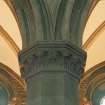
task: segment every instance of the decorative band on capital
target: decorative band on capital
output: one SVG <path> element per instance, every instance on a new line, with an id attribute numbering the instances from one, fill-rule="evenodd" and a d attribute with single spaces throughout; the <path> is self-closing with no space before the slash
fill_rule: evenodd
<path id="1" fill-rule="evenodd" d="M 21 70 L 22 76 L 26 78 L 31 77 L 33 75 L 35 75 L 41 72 L 66 72 L 72 75 L 76 78 L 80 79 L 83 72 L 84 64 L 85 66 L 86 57 L 86 53 L 84 51 L 73 45 L 69 42 L 60 41 L 54 42 L 48 42 L 44 41 L 42 42 L 38 42 L 32 47 L 26 50 L 21 52 L 19 55 L 20 66 L 21 65 L 22 65 Z"/>

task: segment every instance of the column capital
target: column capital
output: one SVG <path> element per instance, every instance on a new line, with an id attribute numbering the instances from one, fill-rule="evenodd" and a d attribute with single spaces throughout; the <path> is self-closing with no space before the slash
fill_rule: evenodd
<path id="1" fill-rule="evenodd" d="M 86 58 L 86 52 L 81 49 L 77 47 L 68 41 L 69 42 L 65 41 L 37 41 L 34 46 L 33 46 L 28 49 L 21 51 L 19 55 L 19 59 L 21 67 L 21 73 L 24 78 L 27 79 L 42 72 L 66 72 L 73 76 L 75 78 L 79 80 L 80 80 L 82 74 L 84 69 L 83 69 L 85 64 Z"/>

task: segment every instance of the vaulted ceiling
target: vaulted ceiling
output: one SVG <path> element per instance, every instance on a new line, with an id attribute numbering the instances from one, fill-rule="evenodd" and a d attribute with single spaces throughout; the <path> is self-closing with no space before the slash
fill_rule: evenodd
<path id="1" fill-rule="evenodd" d="M 18 59 L 17 54 L 18 56 L 18 52 L 22 49 L 22 41 L 19 28 L 18 27 L 17 23 L 16 18 L 11 10 L 6 3 L 5 0 L 0 0 L 0 35 L 0 62 L 6 65 L 16 72 L 16 73 L 20 75 Z M 105 2 L 104 0 L 100 0 L 97 4 L 97 5 L 93 7 L 91 13 L 88 18 L 86 26 L 84 31 L 83 40 L 83 49 L 87 51 L 87 56 L 88 54 L 86 68 L 85 67 L 86 72 L 88 70 L 94 66 L 104 61 L 105 61 L 105 48 L 104 50 L 105 42 L 105 14 L 103 12 L 105 9 Z"/>
<path id="2" fill-rule="evenodd" d="M 0 0 L 0 63 L 2 63 L 6 65 L 17 73 L 20 74 L 18 60 L 17 55 L 21 48 L 22 48 L 22 44 L 20 32 L 15 18 L 14 17 L 14 16 L 7 4 L 6 4 L 4 0 Z"/>
<path id="3" fill-rule="evenodd" d="M 88 70 L 94 66 L 105 61 L 105 13 L 103 12 L 105 9 L 105 0 L 99 0 L 99 1 L 95 7 L 94 8 L 88 19 L 84 32 L 83 39 L 83 47 L 87 52 L 87 62 L 85 70 Z"/>

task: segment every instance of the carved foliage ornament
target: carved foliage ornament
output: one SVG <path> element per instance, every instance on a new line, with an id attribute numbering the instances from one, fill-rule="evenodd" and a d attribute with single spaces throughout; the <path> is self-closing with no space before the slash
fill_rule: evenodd
<path id="1" fill-rule="evenodd" d="M 25 76 L 27 78 L 40 72 L 67 72 L 71 74 L 76 78 L 80 79 L 82 72 L 83 72 L 83 68 L 85 63 L 86 56 L 85 52 L 80 49 L 74 47 L 76 46 L 72 45 L 71 44 L 71 43 L 61 41 L 57 42 L 48 42 L 42 41 L 44 42 L 37 42 L 34 46 L 27 50 L 20 53 L 20 63 L 23 65 L 21 69 L 22 74 L 23 78 Z"/>

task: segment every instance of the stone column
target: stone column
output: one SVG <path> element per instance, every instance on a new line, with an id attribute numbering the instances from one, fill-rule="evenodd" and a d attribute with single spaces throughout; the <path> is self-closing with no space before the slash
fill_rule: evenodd
<path id="1" fill-rule="evenodd" d="M 24 78 L 25 78 L 27 86 L 27 105 L 79 105 L 79 85 L 80 79 L 82 75 L 86 57 L 86 53 L 82 50 L 73 45 L 69 42 L 61 41 L 57 41 L 51 42 L 44 41 L 40 42 L 36 42 L 34 46 L 26 50 L 21 52 L 19 56 L 19 59 L 22 66 L 21 69 L 21 73 Z"/>

